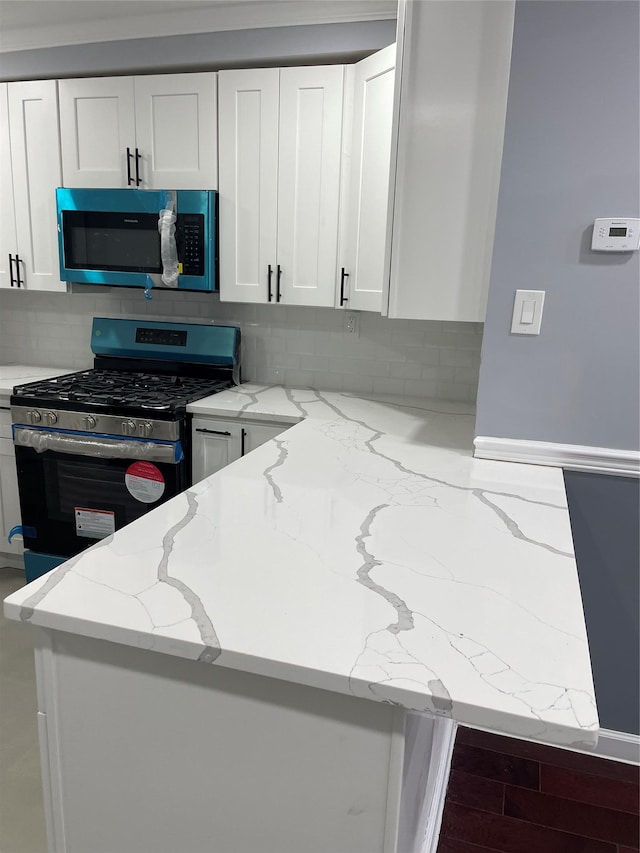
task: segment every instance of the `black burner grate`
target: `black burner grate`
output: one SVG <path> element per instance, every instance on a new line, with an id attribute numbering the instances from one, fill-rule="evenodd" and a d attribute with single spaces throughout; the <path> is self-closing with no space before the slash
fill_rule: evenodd
<path id="1" fill-rule="evenodd" d="M 47 380 L 27 384 L 14 388 L 14 395 L 40 401 L 53 406 L 57 402 L 75 402 L 97 408 L 111 406 L 134 409 L 174 411 L 183 408 L 187 403 L 218 392 L 233 385 L 229 380 L 194 377 L 92 369 Z"/>

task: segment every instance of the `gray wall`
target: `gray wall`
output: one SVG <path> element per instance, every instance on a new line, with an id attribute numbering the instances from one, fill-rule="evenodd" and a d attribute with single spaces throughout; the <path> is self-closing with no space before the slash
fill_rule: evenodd
<path id="1" fill-rule="evenodd" d="M 301 65 L 352 62 L 392 43 L 396 36 L 396 20 L 297 26 L 194 34 L 77 45 L 11 52 L 0 55 L 0 80 L 22 80 L 110 74 L 128 74 L 152 71 L 186 71 L 283 65 Z"/>
<path id="2" fill-rule="evenodd" d="M 477 435 L 632 449 L 639 448 L 640 377 L 639 326 L 639 254 L 600 254 L 589 251 L 593 219 L 602 216 L 639 216 L 639 3 L 611 0 L 589 2 L 520 0 L 516 8 L 512 65 L 495 243 L 478 394 Z M 509 335 L 515 288 L 546 290 L 546 299 L 540 337 Z"/>
<path id="3" fill-rule="evenodd" d="M 611 477 L 579 472 L 564 472 L 590 648 L 597 702 L 601 725 L 612 730 L 640 733 L 640 650 L 638 640 L 640 617 L 640 595 L 638 567 L 640 563 L 640 482 L 636 479 Z"/>

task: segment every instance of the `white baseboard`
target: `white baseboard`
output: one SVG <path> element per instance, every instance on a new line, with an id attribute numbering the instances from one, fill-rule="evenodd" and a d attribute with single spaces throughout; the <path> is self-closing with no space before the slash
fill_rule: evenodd
<path id="1" fill-rule="evenodd" d="M 4 553 L 0 553 L 0 567 L 5 567 L 25 570 L 24 569 L 24 558 L 20 555 Z"/>
<path id="2" fill-rule="evenodd" d="M 565 469 L 621 476 L 640 477 L 640 452 L 636 451 L 558 443 L 478 436 L 474 440 L 476 458 L 560 467 Z"/>
<path id="3" fill-rule="evenodd" d="M 640 735 L 633 734 L 604 729 L 601 729 L 599 733 L 598 744 L 595 751 L 585 751 L 586 754 L 590 754 L 626 763 L 640 765 Z"/>

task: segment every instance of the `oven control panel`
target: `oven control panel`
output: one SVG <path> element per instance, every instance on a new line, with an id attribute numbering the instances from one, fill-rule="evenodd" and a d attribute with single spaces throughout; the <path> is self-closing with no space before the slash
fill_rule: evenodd
<path id="1" fill-rule="evenodd" d="M 94 413 L 88 414 L 63 410 L 36 409 L 25 406 L 12 406 L 11 411 L 13 424 L 17 426 L 29 426 L 41 429 L 45 429 L 53 427 L 57 430 L 141 439 L 153 439 L 159 441 L 178 441 L 180 437 L 180 424 L 176 421 L 153 421 L 145 418 L 127 417 Z"/>

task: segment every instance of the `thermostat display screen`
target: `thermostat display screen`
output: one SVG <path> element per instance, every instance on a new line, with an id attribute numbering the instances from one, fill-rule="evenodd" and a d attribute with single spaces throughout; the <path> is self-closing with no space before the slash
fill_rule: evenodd
<path id="1" fill-rule="evenodd" d="M 611 227 L 609 230 L 609 237 L 627 237 L 627 227 Z"/>

